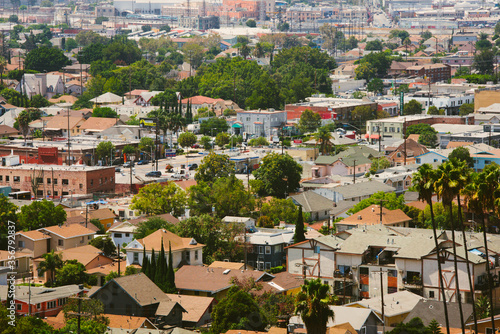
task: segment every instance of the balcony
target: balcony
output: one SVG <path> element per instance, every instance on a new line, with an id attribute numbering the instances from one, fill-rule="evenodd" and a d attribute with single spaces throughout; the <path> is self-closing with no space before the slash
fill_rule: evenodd
<path id="1" fill-rule="evenodd" d="M 403 284 L 406 288 L 413 289 L 421 289 L 423 285 L 422 279 L 420 275 L 408 275 L 408 276 L 403 278 Z"/>

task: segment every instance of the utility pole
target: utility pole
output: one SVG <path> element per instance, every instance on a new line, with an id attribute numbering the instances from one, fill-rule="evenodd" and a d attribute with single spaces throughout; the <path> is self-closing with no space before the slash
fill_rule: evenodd
<path id="1" fill-rule="evenodd" d="M 406 118 L 404 118 L 403 123 L 403 127 L 404 145 L 404 166 L 406 166 L 407 152 L 407 146 L 406 129 Z"/>
<path id="2" fill-rule="evenodd" d="M 381 311 L 383 326 L 383 334 L 387 333 L 386 332 L 385 314 L 384 296 L 383 281 L 383 275 L 384 271 L 382 270 L 378 270 L 380 271 L 372 271 L 373 274 L 379 273 L 380 277 L 380 283 L 381 301 Z"/>
<path id="3" fill-rule="evenodd" d="M 70 134 L 70 116 L 69 118 L 70 113 L 70 109 L 68 106 L 67 115 L 67 122 L 68 140 L 68 165 L 71 166 L 71 151 Z"/>
<path id="4" fill-rule="evenodd" d="M 155 153 L 156 167 L 156 171 L 158 171 L 158 139 L 159 123 L 159 119 L 160 118 L 156 117 L 156 121 L 155 140 Z"/>
<path id="5" fill-rule="evenodd" d="M 130 193 L 133 194 L 133 187 L 132 172 L 132 167 L 133 161 L 134 160 L 130 161 L 129 168 L 130 166 Z"/>
<path id="6" fill-rule="evenodd" d="M 356 161 L 354 158 L 353 163 L 354 163 L 353 178 L 353 184 L 355 184 L 356 180 Z"/>
<path id="7" fill-rule="evenodd" d="M 381 152 L 381 129 L 380 131 L 381 126 L 379 122 L 377 129 L 378 127 L 378 133 L 379 137 L 378 141 L 379 147 L 379 152 Z"/>
<path id="8" fill-rule="evenodd" d="M 120 269 L 121 256 L 120 249 L 120 244 L 118 244 L 118 277 L 120 277 L 120 272 L 121 274 Z"/>

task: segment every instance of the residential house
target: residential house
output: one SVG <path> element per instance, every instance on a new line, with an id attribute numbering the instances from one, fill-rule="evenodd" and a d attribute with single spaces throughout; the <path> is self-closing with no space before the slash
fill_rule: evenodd
<path id="1" fill-rule="evenodd" d="M 109 228 L 107 232 L 108 232 L 115 246 L 119 247 L 123 247 L 123 244 L 128 244 L 134 240 L 134 233 L 137 227 L 129 222 L 122 222 L 115 226 L 116 227 Z"/>
<path id="2" fill-rule="evenodd" d="M 20 135 L 20 132 L 16 129 L 7 125 L 0 124 L 0 138 L 12 137 L 16 137 Z M 0 110 L 2 106 L 3 105 L 0 105 Z"/>
<path id="3" fill-rule="evenodd" d="M 123 100 L 123 98 L 117 95 L 110 92 L 108 92 L 101 95 L 90 100 L 90 102 L 94 103 L 95 106 L 108 105 L 115 105 L 122 104 Z"/>
<path id="4" fill-rule="evenodd" d="M 126 260 L 117 261 L 117 260 L 110 263 L 101 265 L 97 267 L 86 270 L 87 274 L 96 276 L 97 280 L 97 283 L 95 287 L 102 286 L 106 283 L 105 278 L 112 272 L 116 273 L 120 272 L 123 276 L 124 275 L 127 267 Z M 137 265 L 131 265 L 136 269 L 136 273 L 141 271 L 141 267 Z"/>
<path id="5" fill-rule="evenodd" d="M 386 151 L 390 152 L 387 157 L 390 162 L 392 166 L 400 166 L 412 164 L 416 163 L 416 157 L 425 153 L 429 151 L 425 146 L 412 139 L 409 138 L 405 140 L 406 142 L 406 146 L 404 142 L 395 148 L 386 147 Z"/>
<path id="6" fill-rule="evenodd" d="M 14 255 L 14 265 L 12 265 L 12 260 L 10 252 L 4 250 L 0 250 L 0 267 L 8 267 L 11 272 L 13 268 L 16 273 L 16 278 L 22 278 L 31 276 L 31 264 L 32 252 L 26 250 L 20 251 L 16 251 Z"/>
<path id="7" fill-rule="evenodd" d="M 175 225 L 179 223 L 179 219 L 175 217 L 169 213 L 165 213 L 167 214 L 163 214 L 154 216 L 146 216 L 132 219 L 128 219 L 127 222 L 131 224 L 136 226 L 143 222 L 148 220 L 152 218 L 160 218 L 166 221 L 171 224 Z M 122 218 L 121 213 L 120 215 L 120 210 L 118 209 L 119 213 L 119 217 Z M 117 226 L 113 225 L 112 228 L 116 227 Z M 131 216 L 130 212 L 128 216 Z M 114 223 L 117 224 L 122 224 L 120 223 Z"/>
<path id="8" fill-rule="evenodd" d="M 235 270 L 244 270 L 245 268 L 245 264 L 241 262 L 237 262 L 219 261 L 214 261 L 207 267 L 212 268 L 219 268 Z M 249 270 L 253 270 L 253 267 L 247 264 L 247 269 Z"/>
<path id="9" fill-rule="evenodd" d="M 285 247 L 286 247 L 293 243 L 293 239 L 294 231 L 290 230 L 260 229 L 258 232 L 247 234 L 247 259 L 249 266 L 254 267 L 258 270 L 268 270 L 274 267 L 281 266 L 286 263 L 286 254 Z"/>
<path id="10" fill-rule="evenodd" d="M 379 224 L 387 226 L 405 227 L 409 227 L 412 219 L 405 214 L 401 209 L 390 210 L 379 205 L 372 205 L 340 221 L 335 223 L 336 231 L 339 232 L 368 225 L 375 225 Z"/>
<path id="11" fill-rule="evenodd" d="M 290 196 L 294 204 L 302 206 L 302 212 L 311 214 L 310 215 L 309 221 L 314 221 L 330 219 L 330 212 L 334 205 L 334 201 L 331 200 L 311 190 L 309 191 L 303 192 L 296 195 Z"/>
<path id="12" fill-rule="evenodd" d="M 390 67 L 388 71 L 388 76 L 392 77 L 396 77 L 408 75 L 407 68 L 413 65 L 413 63 L 409 62 L 400 62 L 393 60 Z"/>
<path id="13" fill-rule="evenodd" d="M 161 289 L 144 274 L 140 273 L 135 275 L 123 276 L 111 280 L 88 297 L 101 301 L 104 305 L 104 313 L 131 316 L 147 317 L 149 319 L 155 319 L 155 324 L 178 326 L 182 326 L 182 313 L 186 311 L 176 302 L 172 301 Z"/>
<path id="14" fill-rule="evenodd" d="M 103 225 L 105 232 L 112 226 L 116 218 L 117 218 L 115 214 L 111 209 L 102 207 L 97 209 L 91 209 L 89 206 L 88 211 L 79 209 L 65 209 L 67 216 L 68 223 L 87 223 L 86 227 L 93 229 L 95 228 L 88 223 L 93 220 L 97 220 Z"/>
<path id="15" fill-rule="evenodd" d="M 50 246 L 47 252 L 53 250 L 58 251 L 67 249 L 75 247 L 79 247 L 87 245 L 93 238 L 96 232 L 79 224 L 72 224 L 70 225 L 65 225 L 53 226 L 37 229 L 41 232 L 50 236 Z"/>
<path id="16" fill-rule="evenodd" d="M 352 334 L 356 332 L 356 330 L 352 326 L 350 323 L 346 322 L 346 323 L 335 325 L 333 326 L 328 328 L 326 333 L 329 334 Z"/>
<path id="17" fill-rule="evenodd" d="M 250 217 L 241 217 L 229 216 L 225 216 L 222 221 L 228 224 L 230 223 L 235 224 L 244 224 L 247 229 L 251 229 L 255 228 L 255 219 L 254 219 Z"/>
<path id="18" fill-rule="evenodd" d="M 480 152 L 476 153 L 472 153 L 471 156 L 474 160 L 474 169 L 478 172 L 482 171 L 486 166 L 492 163 L 500 164 L 500 149 L 492 149 L 494 150 Z"/>
<path id="19" fill-rule="evenodd" d="M 316 159 L 315 164 L 312 168 L 314 178 L 334 175 L 349 176 L 347 175 L 359 174 L 363 175 L 370 170 L 372 161 L 362 154 L 354 154 L 344 153 L 345 151 L 333 156 L 320 156 Z"/>
<path id="20" fill-rule="evenodd" d="M 194 296 L 190 295 L 172 294 L 165 294 L 169 298 L 183 307 L 187 312 L 183 315 L 182 324 L 182 328 L 199 328 L 205 326 L 212 321 L 211 314 L 216 303 L 216 299 L 212 297 Z"/>
<path id="21" fill-rule="evenodd" d="M 277 111 L 273 109 L 267 110 L 253 110 L 237 111 L 237 121 L 232 126 L 232 130 L 234 134 L 241 134 L 246 133 L 250 137 L 252 136 L 257 137 L 261 136 L 269 138 L 273 135 L 277 135 L 279 130 L 287 121 L 287 111 Z"/>
<path id="22" fill-rule="evenodd" d="M 313 191 L 335 202 L 346 201 L 351 201 L 356 202 L 368 198 L 374 194 L 381 191 L 387 193 L 395 192 L 396 189 L 393 187 L 377 181 L 373 180 L 368 180 L 370 181 L 361 182 L 328 188 L 317 188 Z"/>
<path id="23" fill-rule="evenodd" d="M 24 74 L 20 82 L 16 86 L 15 90 L 31 98 L 36 95 L 41 95 L 45 97 L 50 98 L 55 95 L 64 93 L 64 84 L 60 75 L 52 75 L 44 73 L 36 73 L 34 74 Z"/>
<path id="24" fill-rule="evenodd" d="M 122 121 L 117 118 L 90 117 L 81 125 L 80 129 L 82 132 L 82 134 L 98 134 L 105 130 L 106 130 L 116 125 L 125 125 Z"/>
<path id="25" fill-rule="evenodd" d="M 261 295 L 265 293 L 270 293 L 288 295 L 295 295 L 301 291 L 301 287 L 304 283 L 303 279 L 294 275 L 292 275 L 287 272 L 280 272 L 272 275 L 275 277 L 270 281 L 260 283 L 261 287 L 259 290 L 254 291 L 250 292 L 254 295 Z"/>
<path id="26" fill-rule="evenodd" d="M 429 151 L 427 152 L 422 154 L 415 157 L 415 163 L 419 165 L 425 164 L 428 163 L 439 163 L 444 162 L 448 160 L 448 157 L 444 155 L 437 151 Z"/>
<path id="27" fill-rule="evenodd" d="M 378 317 L 384 320 L 386 326 L 394 327 L 405 320 L 409 314 L 420 301 L 422 301 L 422 297 L 409 291 L 398 291 L 387 296 L 384 301 L 384 314 L 382 310 L 381 296 L 379 296 L 350 303 L 344 306 L 350 307 L 365 308 L 373 310 Z"/>
<path id="28" fill-rule="evenodd" d="M 377 172 L 374 176 L 374 179 L 378 181 L 395 188 L 396 194 L 401 194 L 407 191 L 411 188 L 412 184 L 412 178 L 417 169 L 416 165 L 407 165 L 409 166 L 390 167 L 381 172 Z"/>
<path id="29" fill-rule="evenodd" d="M 134 90 L 124 93 L 124 95 L 126 98 L 135 100 L 136 99 L 143 93 L 149 92 L 149 90 L 138 89 L 134 89 Z"/>
<path id="30" fill-rule="evenodd" d="M 173 263 L 169 264 L 177 268 L 181 263 L 190 265 L 201 266 L 203 263 L 203 257 L 202 250 L 204 245 L 198 243 L 194 238 L 182 238 L 171 232 L 163 229 L 160 229 L 142 239 L 132 241 L 125 248 L 127 256 L 127 265 L 138 264 L 142 266 L 143 260 L 143 250 L 150 259 L 153 249 L 157 254 L 161 249 L 163 241 L 163 247 L 167 255 L 170 248 L 172 252 Z"/>
<path id="31" fill-rule="evenodd" d="M 443 302 L 440 300 L 435 300 L 421 299 L 415 306 L 404 321 L 406 323 L 416 317 L 420 318 L 425 326 L 427 326 L 435 319 L 440 324 L 441 328 L 446 326 Z M 451 328 L 461 328 L 461 320 L 458 302 L 448 302 L 447 304 L 449 324 Z M 468 303 L 463 303 L 461 305 L 465 321 L 467 322 L 471 320 L 473 316 L 472 309 L 472 304 Z M 485 334 L 485 332 L 478 331 Z M 480 322 L 478 321 L 478 327 Z"/>
<path id="32" fill-rule="evenodd" d="M 65 84 L 65 92 L 68 94 L 79 96 L 80 95 L 86 90 L 85 86 L 79 79 L 75 79 L 70 81 Z"/>
<path id="33" fill-rule="evenodd" d="M 110 329 L 110 332 L 114 332 L 118 330 L 125 330 L 148 329 L 158 329 L 148 318 L 144 317 L 131 316 L 111 314 L 102 314 L 102 316 L 109 319 L 109 323 L 107 327 Z"/>
<path id="34" fill-rule="evenodd" d="M 237 104 L 232 101 L 228 100 L 219 99 L 215 99 L 208 97 L 197 95 L 199 96 L 194 96 L 189 98 L 185 98 L 180 101 L 184 111 L 187 107 L 188 100 L 192 109 L 193 115 L 197 115 L 200 108 L 205 108 L 214 112 L 217 116 L 221 116 L 226 108 L 235 111 L 240 109 Z"/>
<path id="35" fill-rule="evenodd" d="M 334 312 L 335 316 L 327 321 L 327 329 L 347 322 L 353 327 L 357 334 L 378 334 L 377 327 L 382 324 L 382 320 L 370 309 L 358 308 L 354 308 L 343 306 L 328 306 Z M 300 328 L 305 329 L 305 325 L 299 315 L 295 315 L 290 318 L 288 328 L 289 332 L 294 332 L 294 330 Z"/>
<path id="36" fill-rule="evenodd" d="M 25 231 L 17 232 L 15 237 L 16 241 L 16 250 L 18 251 L 29 250 L 32 254 L 33 258 L 36 258 L 48 252 L 50 248 L 50 237 L 47 233 L 43 233 L 37 230 L 31 231 Z"/>
<path id="37" fill-rule="evenodd" d="M 60 116 L 53 116 L 44 120 L 45 124 L 43 129 L 45 136 L 52 137 L 68 137 L 68 129 L 71 136 L 77 136 L 81 134 L 80 128 L 85 121 L 84 117 L 78 116 L 74 117 Z"/>
<path id="38" fill-rule="evenodd" d="M 47 317 L 54 316 L 58 314 L 71 297 L 75 297 L 78 293 L 87 291 L 85 289 L 81 290 L 78 285 L 68 285 L 50 288 L 44 287 L 15 286 L 14 302 L 16 306 L 15 310 L 16 316 L 25 316 L 29 314 L 42 318 Z M 4 286 L 0 286 L 0 299 L 7 300 L 8 285 Z"/>
<path id="39" fill-rule="evenodd" d="M 244 271 L 218 268 L 210 268 L 199 266 L 185 265 L 175 272 L 175 282 L 180 294 L 185 295 L 193 295 L 198 296 L 213 297 L 220 301 L 224 297 L 229 289 L 234 285 L 233 280 L 236 279 L 241 282 L 251 279 L 258 283 L 272 280 L 274 276 L 266 272 L 251 270 Z"/>
<path id="40" fill-rule="evenodd" d="M 160 91 L 145 91 L 147 92 L 142 92 L 134 101 L 133 103 L 139 106 L 143 106 L 143 107 L 152 105 L 152 98 L 159 94 L 159 93 L 163 93 Z"/>

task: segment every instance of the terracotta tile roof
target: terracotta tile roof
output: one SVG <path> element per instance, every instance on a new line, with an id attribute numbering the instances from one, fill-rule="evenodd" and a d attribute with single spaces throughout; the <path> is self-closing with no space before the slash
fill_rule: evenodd
<path id="1" fill-rule="evenodd" d="M 354 225 L 375 225 L 380 223 L 380 205 L 372 205 L 342 220 L 339 224 Z M 403 211 L 399 209 L 395 210 L 389 210 L 383 207 L 382 208 L 382 225 L 392 225 L 405 222 L 411 221 L 411 218 L 406 215 Z"/>
<path id="2" fill-rule="evenodd" d="M 172 251 L 186 249 L 203 247 L 204 245 L 196 242 L 193 238 L 182 238 L 171 232 L 163 229 L 160 229 L 155 232 L 142 239 L 136 240 L 149 251 L 154 249 L 158 252 L 161 248 L 161 243 L 163 239 L 163 244 L 164 248 L 168 253 L 169 245 L 171 245 Z"/>
<path id="3" fill-rule="evenodd" d="M 208 307 L 216 300 L 211 297 L 193 296 L 189 295 L 171 294 L 166 294 L 172 301 L 176 302 L 182 306 L 187 312 L 186 314 L 183 314 L 183 321 L 193 322 L 198 323 L 200 320 L 207 311 Z"/>
<path id="4" fill-rule="evenodd" d="M 102 131 L 107 129 L 117 124 L 120 121 L 116 118 L 108 118 L 94 117 L 90 117 L 84 122 L 80 128 L 81 130 L 85 130 L 90 131 L 90 130 L 97 131 Z"/>
<path id="5" fill-rule="evenodd" d="M 115 261 L 114 262 L 94 268 L 86 270 L 88 274 L 101 274 L 105 276 L 109 274 L 111 271 L 118 272 L 118 263 L 119 262 Z M 120 263 L 120 273 L 125 273 L 125 272 L 127 265 L 126 260 L 122 260 Z M 130 266 L 137 268 L 140 272 L 141 266 L 137 265 L 133 265 Z"/>
<path id="6" fill-rule="evenodd" d="M 40 230 L 44 230 L 57 235 L 65 239 L 71 238 L 79 236 L 92 235 L 96 232 L 79 224 L 70 224 L 68 225 L 54 226 L 38 229 Z"/>
<path id="7" fill-rule="evenodd" d="M 152 218 L 160 218 L 166 220 L 167 222 L 175 225 L 175 224 L 179 223 L 180 220 L 168 213 L 167 214 L 163 214 L 154 216 L 147 216 L 134 219 L 131 219 L 127 221 L 129 223 L 136 226 L 142 222 L 146 221 Z M 110 227 L 112 228 L 110 229 L 115 228 L 123 223 L 124 222 L 116 222 Z"/>
<path id="8" fill-rule="evenodd" d="M 328 328 L 326 333 L 329 334 L 353 334 L 357 333 L 357 332 L 349 322 L 347 322 L 345 323 L 336 325 L 329 328 Z"/>
<path id="9" fill-rule="evenodd" d="M 26 231 L 17 232 L 16 235 L 22 235 L 29 239 L 33 240 L 33 241 L 46 239 L 50 239 L 50 236 L 47 235 L 37 230 L 33 230 L 35 231 Z"/>
<path id="10" fill-rule="evenodd" d="M 116 218 L 116 216 L 111 209 L 107 208 L 100 208 L 102 209 L 93 210 L 88 212 L 88 217 L 89 221 L 92 219 L 98 219 L 100 220 Z"/>
<path id="11" fill-rule="evenodd" d="M 233 277 L 235 277 L 241 281 L 251 277 L 257 282 L 265 279 L 269 280 L 275 277 L 263 271 L 249 271 L 231 270 L 225 274 L 223 273 L 228 269 L 218 268 L 208 268 L 200 266 L 184 265 L 175 274 L 175 281 L 177 289 L 181 290 L 200 291 L 204 291 L 214 293 L 230 288 L 233 284 L 231 282 Z"/>
<path id="12" fill-rule="evenodd" d="M 32 257 L 33 253 L 30 251 L 25 251 L 21 252 L 16 252 L 15 254 L 15 258 L 30 257 Z M 10 253 L 6 250 L 0 250 L 0 261 L 4 261 L 10 258 Z"/>
<path id="13" fill-rule="evenodd" d="M 196 180 L 192 179 L 188 179 L 190 180 L 186 180 L 174 181 L 174 183 L 185 191 L 191 187 L 197 185 L 197 184 Z"/>
<path id="14" fill-rule="evenodd" d="M 408 206 L 410 206 L 418 209 L 423 211 L 426 207 L 428 205 L 427 202 L 419 201 L 415 201 L 411 202 L 405 204 Z"/>
<path id="15" fill-rule="evenodd" d="M 153 329 L 157 329 L 146 317 L 128 316 L 124 315 L 106 314 L 101 314 L 109 319 L 109 323 L 108 327 L 112 328 L 129 329 L 148 328 Z"/>
<path id="16" fill-rule="evenodd" d="M 52 116 L 47 122 L 45 126 L 46 129 L 67 129 L 68 127 L 68 117 L 64 116 Z M 83 124 L 85 120 L 83 117 L 71 117 L 70 115 L 69 120 L 69 128 L 72 129 L 79 125 Z"/>
<path id="17" fill-rule="evenodd" d="M 474 144 L 473 142 L 454 141 L 453 141 L 450 141 L 447 146 L 446 149 L 455 148 L 459 147 L 468 146 Z"/>
<path id="18" fill-rule="evenodd" d="M 198 95 L 199 96 L 195 96 L 188 98 L 183 99 L 180 101 L 184 104 L 186 104 L 189 99 L 190 104 L 195 105 L 200 105 L 205 103 L 208 104 L 213 104 L 219 101 L 223 102 L 225 100 L 218 98 L 220 99 L 214 99 L 209 97 Z"/>
<path id="19" fill-rule="evenodd" d="M 244 263 L 236 262 L 215 261 L 214 261 L 209 266 L 209 268 L 219 268 L 235 270 L 243 270 L 244 268 Z"/>
<path id="20" fill-rule="evenodd" d="M 47 317 L 43 319 L 42 320 L 46 323 L 52 326 L 56 330 L 62 329 L 66 324 L 64 316 L 64 312 L 60 311 L 57 316 L 53 317 Z"/>
<path id="21" fill-rule="evenodd" d="M 102 256 L 102 251 L 91 245 L 86 245 L 84 246 L 71 248 L 61 251 L 55 252 L 61 255 L 63 261 L 72 260 L 76 260 L 81 263 L 85 266 L 89 265 L 94 259 L 98 257 L 102 257 L 109 262 L 113 260 L 103 255 Z M 33 260 L 36 262 L 40 262 L 44 259 L 40 257 Z"/>

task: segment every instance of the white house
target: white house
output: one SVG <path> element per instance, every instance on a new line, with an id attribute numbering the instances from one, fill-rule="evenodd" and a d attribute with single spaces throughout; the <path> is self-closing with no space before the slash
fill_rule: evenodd
<path id="1" fill-rule="evenodd" d="M 435 151 L 430 151 L 423 154 L 416 156 L 416 164 L 420 165 L 423 164 L 428 163 L 430 164 L 438 162 L 440 163 L 444 162 L 448 160 L 448 157 L 442 154 Z"/>
<path id="2" fill-rule="evenodd" d="M 109 229 L 108 231 L 114 244 L 118 247 L 118 246 L 123 247 L 123 244 L 128 244 L 134 240 L 134 233 L 137 226 L 134 225 L 127 222 L 122 223 Z"/>
<path id="3" fill-rule="evenodd" d="M 153 251 L 154 250 L 156 256 L 161 251 L 162 243 L 168 260 L 169 247 L 172 251 L 173 263 L 174 268 L 176 268 L 182 263 L 192 265 L 203 265 L 203 257 L 202 250 L 204 245 L 198 243 L 194 238 L 182 238 L 171 232 L 163 229 L 161 229 L 140 240 L 134 240 L 125 247 L 127 260 L 127 266 L 133 264 L 138 264 L 142 266 L 143 260 L 144 249 L 149 259 Z"/>

